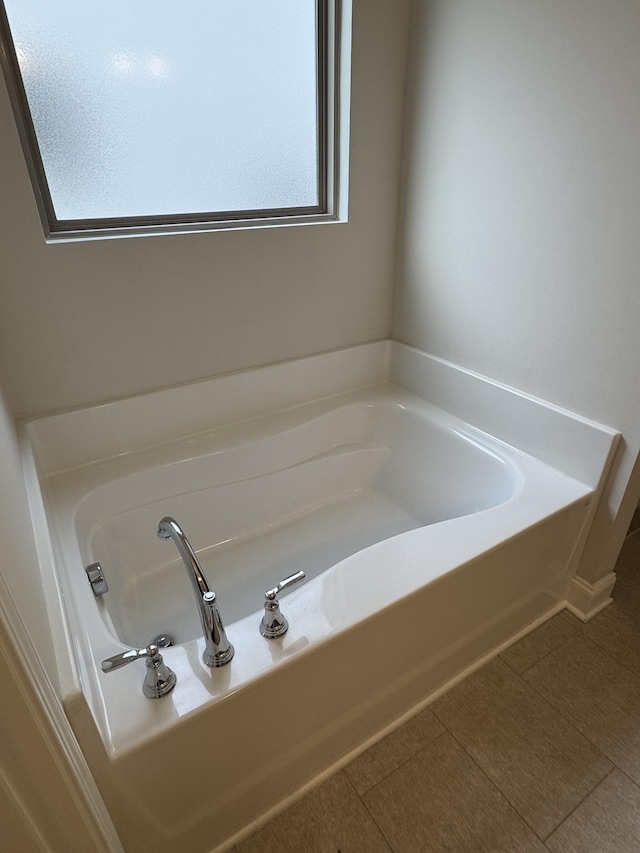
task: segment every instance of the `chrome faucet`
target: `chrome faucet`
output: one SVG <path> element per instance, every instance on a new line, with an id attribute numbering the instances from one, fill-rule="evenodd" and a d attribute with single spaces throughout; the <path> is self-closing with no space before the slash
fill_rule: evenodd
<path id="1" fill-rule="evenodd" d="M 281 612 L 277 595 L 287 587 L 304 579 L 306 576 L 304 571 L 299 571 L 279 582 L 274 588 L 269 590 L 265 593 L 264 614 L 259 627 L 261 635 L 269 640 L 283 636 L 288 631 L 289 625 L 288 621 Z"/>
<path id="2" fill-rule="evenodd" d="M 144 657 L 146 665 L 146 673 L 142 689 L 145 696 L 152 699 L 162 698 L 174 689 L 177 681 L 176 675 L 164 662 L 157 645 L 151 644 L 145 649 L 131 649 L 102 661 L 101 667 L 103 672 L 107 673 L 119 668 Z"/>
<path id="3" fill-rule="evenodd" d="M 220 667 L 230 662 L 234 654 L 234 649 L 227 637 L 216 601 L 216 595 L 210 588 L 193 549 L 178 523 L 171 517 L 164 517 L 158 525 L 157 536 L 162 539 L 172 539 L 180 554 L 193 587 L 205 641 L 205 648 L 203 656 L 204 663 L 211 667 Z"/>

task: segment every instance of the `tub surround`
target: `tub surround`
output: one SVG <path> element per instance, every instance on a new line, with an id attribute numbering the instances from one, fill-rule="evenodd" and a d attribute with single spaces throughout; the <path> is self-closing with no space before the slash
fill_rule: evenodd
<path id="1" fill-rule="evenodd" d="M 220 851 L 313 780 L 344 762 L 381 731 L 451 681 L 569 603 L 585 619 L 592 614 L 595 599 L 573 575 L 619 436 L 613 431 L 401 344 L 385 341 L 215 379 L 90 409 L 58 415 L 22 425 L 21 440 L 42 571 L 46 576 L 57 665 L 56 679 L 67 713 L 126 847 L 142 851 Z M 260 445 L 270 454 L 281 435 L 300 436 L 312 445 L 302 456 L 326 464 L 366 458 L 347 446 L 358 435 L 340 432 L 351 417 L 385 406 L 429 418 L 493 454 L 512 471 L 511 486 L 471 514 L 375 540 L 282 599 L 291 627 L 286 637 L 271 643 L 258 634 L 262 593 L 281 578 L 256 589 L 255 611 L 225 624 L 237 653 L 230 665 L 212 672 L 200 662 L 199 640 L 189 638 L 166 652 L 165 660 L 178 675 L 177 689 L 160 701 L 141 696 L 142 663 L 106 676 L 98 672 L 99 661 L 125 648 L 106 607 L 99 616 L 90 588 L 69 579 L 68 558 L 85 559 L 78 537 L 90 541 L 103 513 L 116 517 L 120 483 L 129 482 L 131 509 L 147 501 L 148 477 L 185 472 L 194 459 L 209 457 L 224 465 L 243 449 L 258 448 L 245 477 L 259 476 Z M 606 602 L 609 589 L 598 591 L 597 607 Z M 283 457 L 282 463 L 291 470 L 299 461 Z M 381 629 L 393 639 L 380 647 Z M 119 520 L 107 539 L 119 538 Z M 191 537 L 188 520 L 175 515 Z M 156 787 L 154 780 L 166 775 L 169 781 Z"/>
<path id="2" fill-rule="evenodd" d="M 37 456 L 40 473 L 45 476 L 149 448 L 154 448 L 182 439 L 208 434 L 220 427 L 249 420 L 308 402 L 375 385 L 386 380 L 390 341 L 381 341 L 216 377 L 84 409 L 75 410 L 39 419 L 24 421 L 24 426 Z"/>

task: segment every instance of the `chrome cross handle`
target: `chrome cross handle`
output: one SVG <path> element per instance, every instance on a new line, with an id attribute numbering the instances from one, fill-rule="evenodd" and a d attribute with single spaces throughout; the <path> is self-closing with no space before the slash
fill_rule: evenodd
<path id="1" fill-rule="evenodd" d="M 148 698 L 160 698 L 172 691 L 177 682 L 176 674 L 164 664 L 162 656 L 159 651 L 158 646 L 151 644 L 145 649 L 132 649 L 109 658 L 102 661 L 101 666 L 103 672 L 108 673 L 131 663 L 144 657 L 147 670 L 143 684 L 143 693 Z"/>
<path id="2" fill-rule="evenodd" d="M 282 590 L 304 579 L 306 574 L 302 571 L 299 571 L 279 582 L 276 587 L 265 592 L 264 614 L 260 626 L 260 633 L 266 638 L 271 639 L 279 637 L 285 634 L 289 628 L 289 624 L 287 620 L 281 612 L 277 596 Z"/>

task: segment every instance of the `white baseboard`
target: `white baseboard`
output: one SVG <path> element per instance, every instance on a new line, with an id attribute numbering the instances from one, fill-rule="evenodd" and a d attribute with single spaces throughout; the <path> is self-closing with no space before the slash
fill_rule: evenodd
<path id="1" fill-rule="evenodd" d="M 575 576 L 572 580 L 568 590 L 566 603 L 569 610 L 584 622 L 588 621 L 612 602 L 611 593 L 616 581 L 616 576 L 614 572 L 610 572 L 594 584 L 591 584 L 579 576 Z"/>

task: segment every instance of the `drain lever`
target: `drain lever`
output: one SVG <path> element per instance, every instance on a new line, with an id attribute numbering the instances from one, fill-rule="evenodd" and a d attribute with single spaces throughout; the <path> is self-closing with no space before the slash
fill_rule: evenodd
<path id="1" fill-rule="evenodd" d="M 95 562 L 85 567 L 86 573 L 95 596 L 97 597 L 105 594 L 108 590 L 108 585 L 102 568 L 100 562 Z"/>

